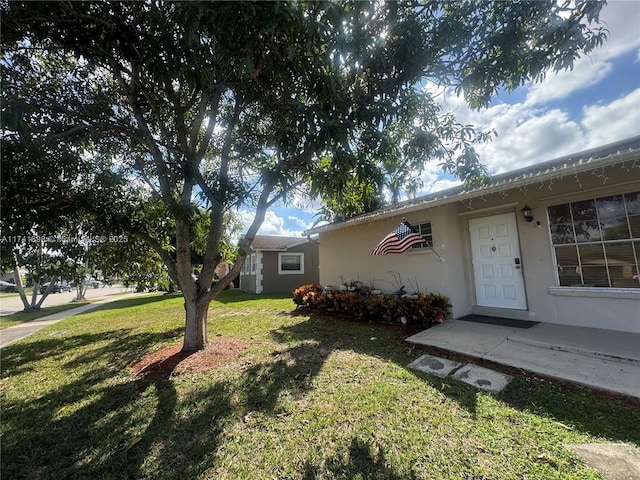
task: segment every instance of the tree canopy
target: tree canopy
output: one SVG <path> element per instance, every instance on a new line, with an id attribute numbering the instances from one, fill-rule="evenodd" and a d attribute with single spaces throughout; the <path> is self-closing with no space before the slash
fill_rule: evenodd
<path id="1" fill-rule="evenodd" d="M 392 198 L 402 188 L 412 188 L 424 159 L 440 158 L 445 169 L 469 181 L 483 176 L 481 165 L 472 145 L 487 138 L 441 111 L 423 83 L 455 87 L 473 108 L 485 107 L 501 88 L 511 90 L 530 80 L 539 80 L 550 70 L 570 69 L 576 58 L 601 44 L 607 32 L 589 23 L 597 21 L 601 2 L 577 1 L 561 5 L 554 1 L 474 1 L 336 2 L 116 2 L 3 2 L 2 140 L 3 144 L 2 233 L 82 212 L 103 229 L 143 241 L 159 255 L 185 299 L 186 319 L 184 350 L 200 349 L 206 342 L 207 309 L 211 300 L 237 275 L 268 208 L 299 191 L 325 198 L 328 214 L 347 216 L 378 205 L 387 187 Z M 221 258 L 226 213 L 238 207 L 250 208 L 256 215 L 238 248 L 236 261 L 228 276 L 213 285 L 214 270 Z M 197 280 L 192 280 L 194 247 L 203 265 Z M 207 218 L 203 243 L 194 242 L 197 228 Z"/>

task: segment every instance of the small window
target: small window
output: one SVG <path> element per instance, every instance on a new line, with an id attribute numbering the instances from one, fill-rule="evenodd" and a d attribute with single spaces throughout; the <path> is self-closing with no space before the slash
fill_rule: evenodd
<path id="1" fill-rule="evenodd" d="M 304 253 L 278 253 L 278 274 L 304 274 Z"/>
<path id="2" fill-rule="evenodd" d="M 250 271 L 251 275 L 255 275 L 256 273 L 256 271 L 257 255 L 254 253 L 250 255 Z"/>
<path id="3" fill-rule="evenodd" d="M 413 226 L 418 232 L 422 236 L 426 243 L 418 244 L 412 246 L 412 249 L 429 249 L 433 246 L 432 229 L 431 222 L 427 222 L 419 224 Z"/>

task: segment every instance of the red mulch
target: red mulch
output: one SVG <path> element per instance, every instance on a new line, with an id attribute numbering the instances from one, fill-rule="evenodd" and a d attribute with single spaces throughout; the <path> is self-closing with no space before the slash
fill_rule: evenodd
<path id="1" fill-rule="evenodd" d="M 134 376 L 155 379 L 168 379 L 186 373 L 201 373 L 225 364 L 236 357 L 250 345 L 247 341 L 235 338 L 221 337 L 216 337 L 208 341 L 204 349 L 193 352 L 183 352 L 181 343 L 151 352 L 139 361 L 130 366 Z"/>

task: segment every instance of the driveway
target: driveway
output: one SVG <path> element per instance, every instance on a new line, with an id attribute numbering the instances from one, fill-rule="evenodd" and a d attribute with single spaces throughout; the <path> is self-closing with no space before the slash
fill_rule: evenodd
<path id="1" fill-rule="evenodd" d="M 10 296 L 3 296 L 0 300 L 0 317 L 22 311 L 24 307 L 18 293 Z M 111 295 L 127 292 L 133 293 L 134 289 L 121 286 L 113 286 L 109 287 L 101 287 L 96 289 L 89 287 L 86 292 L 85 297 L 89 300 Z M 68 292 L 49 294 L 43 303 L 42 307 L 46 307 L 69 303 L 76 297 L 76 292 L 74 289 L 72 292 Z M 27 298 L 30 300 L 30 296 Z"/>

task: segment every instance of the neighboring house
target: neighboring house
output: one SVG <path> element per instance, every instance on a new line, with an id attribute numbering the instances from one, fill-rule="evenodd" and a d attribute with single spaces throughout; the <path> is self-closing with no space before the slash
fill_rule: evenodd
<path id="1" fill-rule="evenodd" d="M 251 252 L 246 259 L 240 277 L 240 289 L 250 292 L 259 293 L 291 293 L 298 287 L 305 284 L 317 283 L 319 279 L 318 266 L 318 243 L 307 238 L 268 236 L 257 235 L 251 246 Z"/>
<path id="2" fill-rule="evenodd" d="M 399 275 L 409 294 L 414 289 L 441 293 L 450 297 L 455 317 L 476 314 L 640 333 L 640 284 L 638 263 L 640 258 L 640 136 L 492 177 L 493 182 L 488 186 L 467 190 L 457 187 L 410 200 L 347 220 L 309 229 L 306 234 L 320 234 L 320 283 L 335 285 L 343 278 L 358 279 L 386 292 L 396 291 Z M 371 249 L 401 223 L 403 217 L 418 228 L 431 247 L 417 246 L 402 254 L 369 256 Z M 522 210 L 527 205 L 531 213 Z"/>

